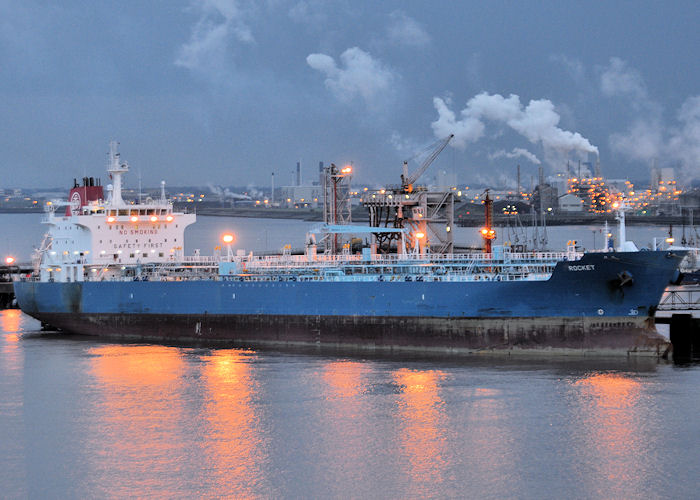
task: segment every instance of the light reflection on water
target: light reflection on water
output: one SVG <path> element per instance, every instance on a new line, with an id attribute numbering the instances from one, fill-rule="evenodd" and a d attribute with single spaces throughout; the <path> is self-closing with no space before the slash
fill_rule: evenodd
<path id="1" fill-rule="evenodd" d="M 249 361 L 252 351 L 228 350 L 214 351 L 202 368 L 202 375 L 206 389 L 204 412 L 205 426 L 205 439 L 203 445 L 204 456 L 207 463 L 207 492 L 218 497 L 231 496 L 238 498 L 246 498 L 269 492 L 269 486 L 266 479 L 268 451 L 265 444 L 264 427 L 259 406 L 254 402 L 259 386 Z"/>
<path id="2" fill-rule="evenodd" d="M 7 356 L 2 358 L 9 363 L 16 363 L 18 358 L 16 353 L 18 349 L 18 342 L 20 338 L 20 335 L 22 312 L 16 309 L 12 309 L 6 310 L 0 316 L 0 329 L 4 334 L 4 341 L 2 345 L 3 353 Z"/>
<path id="3" fill-rule="evenodd" d="M 315 424 L 320 432 L 319 439 L 314 442 L 320 457 L 325 465 L 322 470 L 315 470 L 313 477 L 314 481 L 324 481 L 324 476 L 335 478 L 329 485 L 328 493 L 331 497 L 348 496 L 358 497 L 362 488 L 361 483 L 372 477 L 376 473 L 372 469 L 374 453 L 374 448 L 377 444 L 376 425 L 371 419 L 372 407 L 368 397 L 370 378 L 377 376 L 368 364 L 349 360 L 333 360 L 324 362 L 319 372 L 321 396 L 325 399 Z M 347 485 L 353 485 L 349 490 Z"/>
<path id="4" fill-rule="evenodd" d="M 645 393 L 654 385 L 654 381 L 641 381 L 628 374 L 612 373 L 594 373 L 573 382 L 574 396 L 579 405 L 576 413 L 580 428 L 578 438 L 584 441 L 580 447 L 586 451 L 585 462 L 590 469 L 585 472 L 596 476 L 598 480 L 587 485 L 594 488 L 589 493 L 596 496 L 608 496 L 616 498 L 644 496 L 647 479 L 656 472 L 656 448 L 664 437 L 663 425 L 659 426 L 659 432 L 655 434 L 654 429 L 664 417 L 657 414 L 653 399 Z"/>
<path id="5" fill-rule="evenodd" d="M 18 310 L 5 310 L 0 313 L 0 449 L 0 486 L 7 485 L 0 490 L 0 495 L 18 496 L 26 492 L 26 475 L 25 471 L 26 453 L 22 442 L 16 438 L 24 434 L 24 413 L 22 393 L 20 389 L 23 384 L 23 377 L 24 355 L 19 344 L 22 330 L 22 318 L 27 318 Z M 9 478 L 13 478 L 14 485 L 10 484 Z"/>
<path id="6" fill-rule="evenodd" d="M 401 472 L 411 481 L 406 492 L 421 497 L 428 495 L 436 485 L 443 484 L 447 461 L 447 425 L 443 401 L 440 396 L 440 383 L 445 377 L 444 373 L 434 370 L 413 370 L 402 368 L 393 373 L 394 380 L 401 390 L 397 405 L 398 433 L 404 465 Z"/>
<path id="7" fill-rule="evenodd" d="M 95 393 L 92 399 L 95 406 L 89 410 L 95 418 L 85 431 L 88 435 L 85 445 L 100 460 L 87 462 L 85 466 L 93 466 L 95 471 L 89 476 L 98 479 L 89 489 L 103 495 L 132 496 L 144 491 L 155 491 L 168 496 L 174 493 L 170 472 L 178 469 L 178 462 L 185 449 L 179 426 L 183 420 L 182 381 L 185 365 L 179 349 L 161 346 L 143 345 L 102 345 L 86 349 L 90 360 L 91 374 L 95 380 L 92 388 Z"/>
<path id="8" fill-rule="evenodd" d="M 700 368 L 645 363 L 592 361 L 576 362 L 480 360 L 446 361 L 389 357 L 333 357 L 321 354 L 105 343 L 99 340 L 36 334 L 37 323 L 11 310 L 0 313 L 0 482 L 7 497 L 113 497 L 136 496 L 181 497 L 354 497 L 591 498 L 692 497 L 697 485 L 700 398 Z"/>

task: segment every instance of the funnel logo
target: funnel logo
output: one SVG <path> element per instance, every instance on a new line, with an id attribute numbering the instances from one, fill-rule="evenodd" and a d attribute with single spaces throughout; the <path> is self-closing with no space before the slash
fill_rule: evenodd
<path id="1" fill-rule="evenodd" d="M 71 195 L 70 202 L 70 208 L 72 215 L 78 215 L 80 210 L 81 205 L 82 207 L 80 192 L 76 191 Z"/>

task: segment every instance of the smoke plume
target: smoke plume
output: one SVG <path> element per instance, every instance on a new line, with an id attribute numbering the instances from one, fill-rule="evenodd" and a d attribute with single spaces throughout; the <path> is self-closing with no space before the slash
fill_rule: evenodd
<path id="1" fill-rule="evenodd" d="M 481 93 L 470 99 L 458 118 L 445 101 L 438 97 L 434 97 L 434 105 L 438 113 L 438 119 L 431 124 L 435 135 L 440 138 L 455 134 L 452 144 L 456 147 L 465 148 L 467 144 L 475 142 L 483 137 L 487 122 L 505 125 L 524 137 L 531 143 L 542 145 L 545 157 L 551 163 L 557 163 L 569 153 L 576 152 L 580 154 L 591 153 L 598 154 L 598 149 L 579 133 L 565 130 L 558 127 L 560 116 L 555 110 L 554 104 L 547 99 L 531 100 L 525 107 L 521 104 L 519 96 L 512 94 L 506 98 L 498 94 Z"/>

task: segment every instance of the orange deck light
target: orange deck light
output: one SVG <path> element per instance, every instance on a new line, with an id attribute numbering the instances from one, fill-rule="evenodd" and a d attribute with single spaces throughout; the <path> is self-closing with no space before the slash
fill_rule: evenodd
<path id="1" fill-rule="evenodd" d="M 5 261 L 7 265 L 11 265 L 15 262 L 15 258 L 10 256 L 6 257 Z"/>
<path id="2" fill-rule="evenodd" d="M 131 216 L 130 219 L 133 222 L 138 222 L 139 219 L 138 216 Z"/>

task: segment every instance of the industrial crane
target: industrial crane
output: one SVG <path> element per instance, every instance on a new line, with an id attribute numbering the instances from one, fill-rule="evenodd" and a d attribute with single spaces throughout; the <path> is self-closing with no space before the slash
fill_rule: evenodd
<path id="1" fill-rule="evenodd" d="M 455 135 L 451 134 L 446 138 L 434 143 L 436 146 L 432 152 L 423 162 L 418 169 L 409 176 L 408 173 L 408 160 L 404 161 L 403 168 L 403 172 L 401 176 L 401 188 L 402 192 L 409 193 L 413 192 L 413 185 L 433 162 L 436 158 L 448 144 Z"/>

